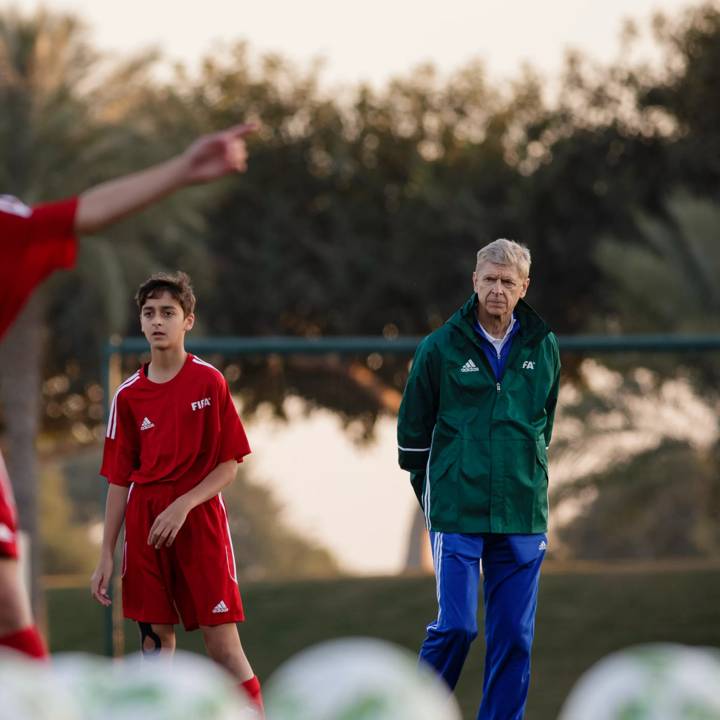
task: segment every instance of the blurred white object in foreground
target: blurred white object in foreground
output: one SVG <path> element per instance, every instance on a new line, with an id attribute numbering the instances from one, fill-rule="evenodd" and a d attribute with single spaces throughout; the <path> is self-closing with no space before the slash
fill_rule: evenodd
<path id="1" fill-rule="evenodd" d="M 138 654 L 116 661 L 96 656 L 77 654 L 55 655 L 49 664 L 28 661 L 16 654 L 0 655 L 0 720 L 257 720 L 258 715 L 230 676 L 218 666 L 203 656 L 178 652 L 174 658 L 160 657 L 145 660 Z"/>
<path id="2" fill-rule="evenodd" d="M 429 669 L 418 667 L 417 657 L 405 650 L 385 642 L 368 638 L 348 638 L 325 642 L 301 652 L 282 665 L 265 684 L 265 697 L 268 720 L 461 720 L 458 708 L 444 683 Z"/>
<path id="3" fill-rule="evenodd" d="M 160 655 L 149 659 L 137 654 L 112 663 L 102 659 L 71 655 L 54 657 L 55 674 L 63 679 L 80 702 L 82 713 L 79 720 L 222 720 L 254 720 L 257 716 L 227 673 L 205 657 L 189 653 L 177 652 L 173 658 Z"/>
<path id="4" fill-rule="evenodd" d="M 564 705 L 558 720 L 720 720 L 720 653 L 712 649 L 669 644 L 650 644 L 630 648 L 611 654 L 597 663 L 580 678 Z"/>
<path id="5" fill-rule="evenodd" d="M 48 663 L 31 660 L 24 655 L 3 648 L 0 652 L 0 720 L 78 720 L 77 709 L 73 697 L 53 674 Z"/>

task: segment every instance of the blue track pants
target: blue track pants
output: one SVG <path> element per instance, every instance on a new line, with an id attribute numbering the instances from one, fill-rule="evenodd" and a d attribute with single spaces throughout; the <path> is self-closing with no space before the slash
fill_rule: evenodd
<path id="1" fill-rule="evenodd" d="M 540 569 L 545 553 L 547 540 L 545 535 L 461 534 L 430 532 L 437 586 L 438 618 L 427 627 L 427 633 L 420 652 L 420 659 L 434 667 L 453 690 L 456 684 L 471 644 L 477 635 L 478 592 L 481 560 L 484 592 L 486 653 L 482 700 L 477 720 L 522 720 L 529 687 L 531 653 Z"/>

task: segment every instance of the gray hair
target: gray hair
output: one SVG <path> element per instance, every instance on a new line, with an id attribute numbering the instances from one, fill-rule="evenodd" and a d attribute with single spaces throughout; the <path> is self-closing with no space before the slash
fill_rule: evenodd
<path id="1" fill-rule="evenodd" d="M 476 268 L 485 262 L 501 265 L 512 266 L 517 270 L 520 276 L 524 279 L 529 276 L 531 261 L 530 251 L 526 246 L 511 240 L 502 238 L 494 241 L 485 246 L 478 251 L 477 256 Z"/>

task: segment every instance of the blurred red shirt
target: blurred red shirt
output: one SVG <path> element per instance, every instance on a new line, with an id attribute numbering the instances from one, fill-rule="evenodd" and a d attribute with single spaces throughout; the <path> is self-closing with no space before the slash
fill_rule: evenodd
<path id="1" fill-rule="evenodd" d="M 29 207 L 14 197 L 0 195 L 0 338 L 3 336 L 35 288 L 56 269 L 69 268 L 74 265 L 77 253 L 77 242 L 74 229 L 77 198 Z"/>

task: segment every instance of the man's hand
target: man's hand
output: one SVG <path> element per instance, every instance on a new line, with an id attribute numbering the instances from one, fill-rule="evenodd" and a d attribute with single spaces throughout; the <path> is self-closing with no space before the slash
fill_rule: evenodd
<path id="1" fill-rule="evenodd" d="M 243 123 L 213 134 L 202 136 L 191 145 L 181 156 L 181 160 L 184 166 L 184 182 L 188 184 L 202 183 L 217 179 L 233 172 L 244 172 L 247 168 L 247 150 L 244 139 L 249 134 L 257 129 L 257 125 Z"/>
<path id="2" fill-rule="evenodd" d="M 170 547 L 174 541 L 180 529 L 186 520 L 190 507 L 183 497 L 179 497 L 157 516 L 151 528 L 147 541 L 148 544 L 154 546 L 156 550 L 165 547 Z"/>
<path id="3" fill-rule="evenodd" d="M 112 601 L 109 596 L 108 591 L 112 576 L 114 563 L 112 555 L 103 555 L 91 577 L 90 585 L 92 597 L 101 604 L 106 607 L 110 605 Z"/>

